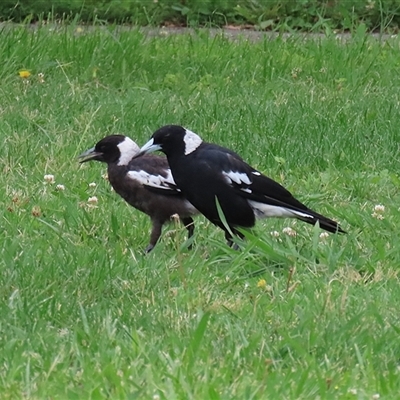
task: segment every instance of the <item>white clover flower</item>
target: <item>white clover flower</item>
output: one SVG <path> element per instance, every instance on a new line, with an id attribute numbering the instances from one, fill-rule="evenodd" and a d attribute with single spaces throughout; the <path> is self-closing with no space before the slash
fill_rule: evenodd
<path id="1" fill-rule="evenodd" d="M 53 184 L 55 182 L 55 178 L 54 175 L 49 174 L 45 174 L 47 175 L 44 175 L 44 181 L 47 183 Z"/>
<path id="2" fill-rule="evenodd" d="M 272 231 L 270 232 L 271 236 L 275 237 L 279 237 L 280 235 L 281 234 L 277 231 Z"/>
<path id="3" fill-rule="evenodd" d="M 98 202 L 98 198 L 95 196 L 91 196 L 93 197 L 89 197 L 88 202 L 90 204 L 97 204 Z"/>
<path id="4" fill-rule="evenodd" d="M 69 329 L 67 328 L 61 328 L 58 330 L 58 334 L 60 337 L 64 337 L 68 335 L 69 333 Z"/>
<path id="5" fill-rule="evenodd" d="M 375 8 L 375 1 L 369 0 L 368 0 L 366 6 L 365 4 L 365 8 L 368 10 L 371 10 Z"/>
<path id="6" fill-rule="evenodd" d="M 327 232 L 321 232 L 319 236 L 320 239 L 323 240 L 324 240 L 329 237 L 329 233 Z"/>
<path id="7" fill-rule="evenodd" d="M 298 76 L 302 71 L 302 69 L 298 67 L 296 67 L 292 69 L 291 73 L 292 77 L 296 79 Z"/>
<path id="8" fill-rule="evenodd" d="M 43 83 L 45 82 L 44 79 L 44 74 L 42 73 L 38 73 L 38 79 L 39 83 Z"/>
<path id="9" fill-rule="evenodd" d="M 297 234 L 297 232 L 290 227 L 284 227 L 282 231 L 283 233 L 288 235 L 289 236 L 295 237 Z"/>
<path id="10" fill-rule="evenodd" d="M 370 215 L 374 218 L 381 220 L 385 219 L 384 218 L 382 214 L 383 214 L 385 210 L 385 206 L 381 204 L 376 204 L 373 209 L 373 213 Z"/>
<path id="11" fill-rule="evenodd" d="M 378 400 L 380 398 L 380 394 L 378 393 L 376 393 L 372 395 L 372 399 L 374 400 Z"/>
<path id="12" fill-rule="evenodd" d="M 357 395 L 357 389 L 353 388 L 352 388 L 348 390 L 349 393 L 355 395 Z"/>
<path id="13" fill-rule="evenodd" d="M 98 185 L 94 182 L 90 182 L 92 183 L 89 183 L 89 186 L 90 188 L 94 188 Z"/>
<path id="14" fill-rule="evenodd" d="M 57 184 L 56 189 L 60 191 L 64 191 L 65 190 L 65 186 L 61 184 Z"/>
<path id="15" fill-rule="evenodd" d="M 381 204 L 378 204 L 374 206 L 374 212 L 377 213 L 383 213 L 385 210 L 385 206 Z"/>
<path id="16" fill-rule="evenodd" d="M 384 217 L 381 213 L 373 212 L 371 215 L 372 217 L 377 219 L 379 220 L 383 220 L 384 218 Z"/>

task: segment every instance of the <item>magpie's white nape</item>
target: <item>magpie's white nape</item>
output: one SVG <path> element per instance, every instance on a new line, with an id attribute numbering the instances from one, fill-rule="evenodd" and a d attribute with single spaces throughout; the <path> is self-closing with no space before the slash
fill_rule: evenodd
<path id="1" fill-rule="evenodd" d="M 188 238 L 192 237 L 194 230 L 194 224 L 192 216 L 198 213 L 191 203 L 185 198 L 175 184 L 166 158 L 152 155 L 136 158 L 140 150 L 137 144 L 128 137 L 121 135 L 111 135 L 102 139 L 92 148 L 81 154 L 78 158 L 80 163 L 94 160 L 106 163 L 108 167 L 108 179 L 114 190 L 128 203 L 135 208 L 149 215 L 152 222 L 152 228 L 149 244 L 146 248 L 146 252 L 152 251 L 160 236 L 163 225 L 170 220 L 177 213 L 188 231 Z"/>
<path id="2" fill-rule="evenodd" d="M 140 150 L 135 157 L 159 150 L 166 154 L 175 182 L 184 195 L 205 217 L 225 231 L 225 235 L 229 243 L 232 243 L 232 237 L 230 232 L 241 237 L 238 227 L 253 227 L 257 218 L 278 217 L 295 218 L 314 225 L 318 223 L 321 229 L 334 233 L 346 233 L 336 222 L 310 209 L 295 198 L 291 193 L 278 183 L 251 167 L 236 153 L 226 148 L 213 144 L 204 142 L 197 134 L 181 126 L 173 125 L 167 125 L 155 131 L 151 138 Z M 221 220 L 217 204 L 218 203 L 228 226 Z"/>

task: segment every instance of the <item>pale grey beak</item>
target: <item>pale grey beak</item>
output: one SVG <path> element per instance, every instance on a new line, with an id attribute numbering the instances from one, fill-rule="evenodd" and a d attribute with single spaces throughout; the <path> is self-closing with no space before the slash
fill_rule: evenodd
<path id="1" fill-rule="evenodd" d="M 160 145 L 156 144 L 154 144 L 154 139 L 152 138 L 144 145 L 143 145 L 139 151 L 133 158 L 137 158 L 145 154 L 151 153 L 162 149 L 162 148 Z"/>
<path id="2" fill-rule="evenodd" d="M 100 160 L 103 154 L 95 151 L 95 147 L 93 147 L 84 152 L 77 157 L 79 162 L 82 163 L 92 160 Z"/>

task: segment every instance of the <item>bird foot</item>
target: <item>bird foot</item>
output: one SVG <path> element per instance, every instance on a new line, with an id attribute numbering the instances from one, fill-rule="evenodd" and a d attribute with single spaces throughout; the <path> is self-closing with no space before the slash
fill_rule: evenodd
<path id="1" fill-rule="evenodd" d="M 232 248 L 232 249 L 237 251 L 241 249 L 240 248 L 239 245 L 232 240 L 233 239 L 228 239 L 227 242 L 228 246 Z"/>
<path id="2" fill-rule="evenodd" d="M 238 244 L 236 243 L 235 243 L 231 246 L 233 250 L 238 251 L 240 250 L 240 248 Z"/>
<path id="3" fill-rule="evenodd" d="M 146 248 L 144 252 L 146 253 L 144 254 L 147 254 L 153 250 L 154 246 L 155 245 L 149 244 Z"/>

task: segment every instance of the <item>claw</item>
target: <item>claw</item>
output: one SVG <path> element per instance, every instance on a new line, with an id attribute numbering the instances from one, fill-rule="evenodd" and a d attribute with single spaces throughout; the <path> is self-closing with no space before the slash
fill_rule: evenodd
<path id="1" fill-rule="evenodd" d="M 153 250 L 154 246 L 155 245 L 150 244 L 146 247 L 145 252 L 145 254 L 147 254 L 151 251 Z"/>

